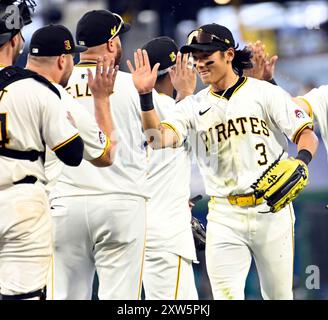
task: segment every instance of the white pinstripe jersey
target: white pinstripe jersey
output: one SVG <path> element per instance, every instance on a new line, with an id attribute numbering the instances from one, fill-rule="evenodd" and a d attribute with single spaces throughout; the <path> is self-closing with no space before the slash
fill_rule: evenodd
<path id="1" fill-rule="evenodd" d="M 208 87 L 194 96 L 190 96 L 181 101 L 177 107 L 177 111 L 172 117 L 165 120 L 163 124 L 175 130 L 181 142 L 189 135 L 204 181 L 207 194 L 211 196 L 225 197 L 231 194 L 244 194 L 252 191 L 250 185 L 258 179 L 263 171 L 285 151 L 282 159 L 287 157 L 287 150 L 288 146 L 286 136 L 291 140 L 297 140 L 301 131 L 312 124 L 311 118 L 296 105 L 291 100 L 290 96 L 280 88 L 264 81 L 242 77 L 237 84 L 228 90 L 225 95 L 229 100 L 214 93 Z"/>
<path id="2" fill-rule="evenodd" d="M 97 168 L 88 162 L 83 160 L 80 166 L 76 168 L 64 168 L 62 175 L 60 176 L 57 184 L 51 195 L 51 198 L 67 196 L 118 193 L 146 196 L 146 172 L 147 168 L 145 140 L 142 130 L 140 111 L 139 96 L 134 86 L 131 74 L 118 71 L 114 88 L 114 93 L 110 97 L 111 108 L 112 116 L 115 128 L 115 136 L 117 141 L 117 145 L 114 162 L 110 167 L 102 168 Z M 75 66 L 68 85 L 67 90 L 79 103 L 83 104 L 92 115 L 94 114 L 93 100 L 90 90 L 87 85 L 87 67 L 95 73 L 95 65 L 82 65 Z"/>
<path id="3" fill-rule="evenodd" d="M 328 85 L 324 85 L 317 88 L 313 89 L 309 92 L 303 96 L 303 97 L 310 106 L 313 111 L 314 117 L 318 124 L 320 129 L 321 135 L 326 147 L 328 153 Z"/>
<path id="4" fill-rule="evenodd" d="M 0 94 L 0 128 L 1 126 L 0 142 L 10 149 L 21 151 L 37 150 L 41 152 L 45 151 L 45 144 L 55 151 L 78 135 L 77 129 L 70 124 L 64 111 L 60 107 L 61 102 L 58 96 L 44 85 L 33 79 L 25 79 L 13 83 L 6 87 Z M 19 160 L 0 156 L 0 187 L 21 179 L 28 175 L 35 175 L 40 181 L 45 182 L 45 175 L 43 162 L 40 157 L 37 161 Z"/>

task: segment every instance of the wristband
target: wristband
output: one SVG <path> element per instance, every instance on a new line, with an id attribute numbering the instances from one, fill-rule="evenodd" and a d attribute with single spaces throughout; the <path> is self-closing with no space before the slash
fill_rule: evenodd
<path id="1" fill-rule="evenodd" d="M 144 94 L 139 94 L 141 109 L 144 112 L 146 112 L 154 109 L 153 101 L 152 96 L 152 92 Z"/>
<path id="2" fill-rule="evenodd" d="M 296 159 L 298 159 L 302 161 L 307 165 L 309 164 L 312 159 L 312 154 L 307 150 L 305 149 L 303 149 L 299 151 L 297 156 Z"/>

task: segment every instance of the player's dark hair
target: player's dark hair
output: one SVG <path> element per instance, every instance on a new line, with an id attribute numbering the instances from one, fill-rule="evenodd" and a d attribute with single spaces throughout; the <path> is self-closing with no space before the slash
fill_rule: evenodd
<path id="1" fill-rule="evenodd" d="M 243 47 L 245 48 L 241 50 L 237 50 L 238 46 L 238 45 L 234 48 L 235 50 L 235 54 L 234 58 L 232 62 L 232 67 L 235 72 L 240 76 L 244 75 L 243 74 L 243 70 L 252 68 L 253 66 L 251 59 L 252 57 L 252 53 L 247 47 Z"/>

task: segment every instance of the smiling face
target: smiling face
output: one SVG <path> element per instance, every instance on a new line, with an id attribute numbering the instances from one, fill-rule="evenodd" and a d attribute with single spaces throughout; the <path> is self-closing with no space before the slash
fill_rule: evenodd
<path id="1" fill-rule="evenodd" d="M 231 70 L 231 62 L 233 58 L 234 54 L 232 49 L 222 52 L 221 51 L 209 52 L 197 51 L 192 53 L 193 58 L 196 69 L 198 72 L 202 81 L 205 85 L 214 84 L 219 82 L 226 77 L 226 76 Z"/>

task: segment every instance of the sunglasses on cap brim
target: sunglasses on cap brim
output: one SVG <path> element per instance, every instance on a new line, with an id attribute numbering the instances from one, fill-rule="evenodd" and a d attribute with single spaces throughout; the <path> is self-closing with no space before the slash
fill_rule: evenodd
<path id="1" fill-rule="evenodd" d="M 121 16 L 115 13 L 112 14 L 121 22 L 119 22 L 119 26 L 117 28 L 116 32 L 112 35 L 108 41 L 111 40 L 118 35 L 124 24 L 124 22 Z"/>
<path id="2" fill-rule="evenodd" d="M 227 39 L 223 39 L 217 36 L 210 33 L 204 31 L 200 29 L 196 30 L 195 30 L 190 33 L 187 38 L 187 45 L 194 44 L 210 44 L 214 42 L 218 42 L 223 43 L 227 46 L 230 46 L 231 42 Z"/>

